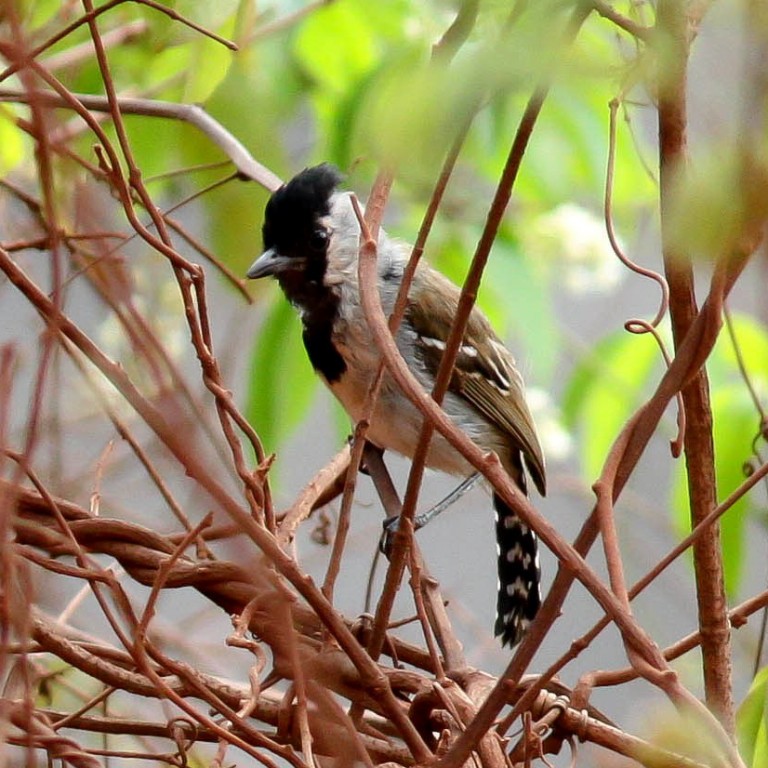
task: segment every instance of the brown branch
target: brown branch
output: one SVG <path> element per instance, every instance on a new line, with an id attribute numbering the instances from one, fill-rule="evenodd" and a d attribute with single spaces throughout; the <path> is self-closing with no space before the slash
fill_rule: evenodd
<path id="1" fill-rule="evenodd" d="M 292 541 L 299 526 L 320 504 L 324 504 L 328 502 L 327 496 L 330 491 L 338 490 L 339 483 L 346 475 L 350 462 L 350 445 L 345 445 L 327 465 L 317 473 L 286 512 L 281 517 L 277 533 L 278 542 L 284 547 Z"/>
<path id="2" fill-rule="evenodd" d="M 366 443 L 365 436 L 369 422 L 369 418 L 362 418 L 355 426 L 354 433 L 344 476 L 341 505 L 328 564 L 322 586 L 322 591 L 328 602 L 333 603 L 335 583 L 340 571 L 343 554 L 351 522 L 352 508 L 359 470 Z M 369 392 L 364 409 L 373 410 L 377 393 Z M 378 659 L 373 655 L 373 661 Z"/>
<path id="3" fill-rule="evenodd" d="M 417 445 L 416 453 L 412 458 L 404 504 L 398 506 L 400 523 L 394 539 L 383 590 L 375 613 L 373 630 L 368 649 L 374 659 L 380 654 L 388 626 L 395 594 L 401 583 L 406 563 L 409 559 L 413 570 L 418 568 L 412 546 L 413 536 L 413 519 L 420 490 L 429 436 Z M 444 162 L 402 277 L 389 321 L 390 333 L 395 334 L 405 314 L 409 289 L 449 179 L 482 97 L 479 93 L 475 107 L 467 110 L 468 117 L 459 128 Z M 438 63 L 448 64 L 468 37 L 475 23 L 479 4 L 473 0 L 466 0 L 449 28 L 438 43 L 433 47 L 431 65 Z M 393 180 L 393 175 L 388 169 L 377 175 L 363 218 L 357 213 L 373 238 L 377 238 L 378 228 Z M 363 408 L 363 423 L 356 425 L 356 435 L 362 440 L 367 430 L 367 424 L 375 408 L 385 371 L 384 361 L 380 360 Z M 423 426 L 424 431 L 431 429 L 426 421 Z M 421 597 L 414 593 L 414 599 L 418 603 Z M 353 197 L 353 203 L 357 208 L 357 201 Z M 448 661 L 456 661 L 458 656 Z"/>
<path id="4" fill-rule="evenodd" d="M 549 89 L 548 80 L 538 87 L 528 103 L 515 136 L 467 276 L 463 285 L 456 313 L 436 377 L 432 392 L 434 403 L 439 404 L 445 395 L 488 258 L 521 165 L 522 159 L 536 121 Z M 412 460 L 401 519 L 387 576 L 387 586 L 391 592 L 400 582 L 412 534 L 412 520 L 425 466 L 426 457 L 435 427 L 430 418 L 425 417 Z M 393 334 L 402 317 L 409 284 L 414 272 L 435 211 L 469 125 L 468 121 L 460 130 L 448 157 L 431 202 L 432 207 L 426 215 L 404 277 L 390 322 L 390 329 Z M 366 232 L 364 221 L 360 220 L 365 242 L 361 244 L 358 274 L 362 295 L 365 291 L 363 271 L 364 251 L 367 248 L 367 261 L 375 261 L 375 233 Z M 563 35 L 564 46 L 573 40 L 590 9 L 578 9 L 573 15 Z M 392 593 L 389 604 L 382 605 L 377 613 L 377 644 L 370 649 L 374 657 L 382 641 L 391 603 L 394 598 Z M 368 273 L 368 286 L 375 285 L 374 274 Z M 385 588 L 384 598 L 390 593 Z M 368 322 L 372 319 L 366 310 Z"/>
<path id="5" fill-rule="evenodd" d="M 706 768 L 705 764 L 682 755 L 671 752 L 625 732 L 616 727 L 589 716 L 589 712 L 572 708 L 569 704 L 567 697 L 555 697 L 553 693 L 542 692 L 536 702 L 532 711 L 535 718 L 542 718 L 553 709 L 557 716 L 551 724 L 555 738 L 561 740 L 568 737 L 595 744 L 637 761 L 650 768 Z M 514 752 L 511 757 L 515 758 Z"/>
<path id="6" fill-rule="evenodd" d="M 111 170 L 118 181 L 124 212 L 142 238 L 168 257 L 179 286 L 193 346 L 198 356 L 204 383 L 214 397 L 215 406 L 223 434 L 230 448 L 235 469 L 243 484 L 245 497 L 253 518 L 260 522 L 267 519 L 271 531 L 274 526 L 266 477 L 250 472 L 245 464 L 242 444 L 235 432 L 234 423 L 249 438 L 258 457 L 263 454 L 259 438 L 236 407 L 231 394 L 223 385 L 211 341 L 203 270 L 181 258 L 174 248 L 164 220 L 151 198 L 142 180 L 141 169 L 137 166 L 120 108 L 115 87 L 95 16 L 88 23 L 119 146 L 128 168 L 127 185 L 116 163 L 116 151 L 108 140 L 102 137 L 102 145 L 111 160 Z M 135 193 L 150 216 L 159 236 L 155 238 L 137 219 L 129 192 Z M 59 84 L 38 69 L 46 81 L 58 90 Z M 89 13 L 93 11 L 93 0 L 83 0 L 83 5 Z M 76 107 L 82 115 L 82 104 L 76 103 Z M 71 94 L 65 91 L 66 97 L 71 100 Z"/>
<path id="7" fill-rule="evenodd" d="M 420 411 L 432 421 L 438 431 L 488 479 L 499 494 L 540 536 L 562 562 L 555 584 L 532 626 L 505 674 L 516 680 L 522 673 L 525 660 L 543 637 L 542 628 L 554 621 L 574 576 L 582 581 L 632 641 L 651 650 L 644 635 L 638 634 L 633 620 L 618 606 L 613 597 L 594 576 L 578 554 L 587 551 L 597 531 L 592 515 L 572 547 L 560 537 L 552 527 L 513 486 L 495 457 L 483 454 L 436 405 L 413 378 L 395 346 L 382 313 L 376 292 L 370 292 L 367 287 L 375 284 L 375 264 L 370 264 L 361 285 L 363 307 L 376 342 L 382 352 L 389 370 L 403 391 Z M 624 448 L 615 458 L 618 464 L 613 497 L 618 497 L 631 471 L 651 437 L 669 401 L 704 361 L 714 345 L 723 297 L 729 291 L 748 260 L 748 250 L 726 262 L 726 267 L 714 276 L 711 294 L 654 395 L 627 425 L 626 432 L 616 443 Z M 467 758 L 472 747 L 491 725 L 507 698 L 499 684 L 494 690 L 474 719 L 453 747 L 450 762 L 444 757 L 445 765 L 458 765 Z M 754 247 L 754 239 L 746 239 L 745 248 Z"/>
<path id="8" fill-rule="evenodd" d="M 631 600 L 643 591 L 675 560 L 686 551 L 707 526 L 724 514 L 741 498 L 759 482 L 768 475 L 768 463 L 761 467 L 702 521 L 697 525 L 695 529 L 663 558 L 628 591 Z M 570 650 L 554 663 L 550 667 L 541 677 L 537 685 L 542 686 L 563 668 L 568 663 L 578 657 L 611 622 L 606 614 L 586 633 L 572 643 Z M 734 609 L 729 615 L 731 626 L 735 628 L 745 623 L 747 617 L 764 605 L 768 599 L 767 593 L 762 593 Z M 631 670 L 588 675 L 588 685 L 600 685 L 615 684 L 637 678 L 638 674 L 636 668 Z M 700 644 L 700 632 L 690 635 L 664 651 L 665 659 L 671 661 Z"/>
<path id="9" fill-rule="evenodd" d="M 73 46 L 59 53 L 53 54 L 42 58 L 41 63 L 51 71 L 55 71 L 80 64 L 90 59 L 93 55 L 93 47 L 89 41 Z M 102 40 L 106 48 L 119 47 L 143 36 L 150 29 L 148 21 L 142 18 L 133 20 L 108 31 L 102 34 Z"/>
<path id="10" fill-rule="evenodd" d="M 122 113 L 178 120 L 188 123 L 199 130 L 218 146 L 233 163 L 242 177 L 256 181 L 269 191 L 275 191 L 282 183 L 281 179 L 268 169 L 256 161 L 242 143 L 199 105 L 177 103 L 119 96 L 117 102 Z M 96 112 L 111 112 L 109 100 L 105 97 L 85 94 L 72 94 L 74 98 L 86 109 Z M 52 91 L 40 91 L 36 95 L 41 105 L 60 108 L 71 108 L 71 102 Z M 0 102 L 29 103 L 30 97 L 28 93 L 11 89 L 0 89 Z"/>
<path id="11" fill-rule="evenodd" d="M 141 675 L 117 669 L 81 653 L 77 645 L 59 635 L 46 623 L 38 621 L 35 626 L 35 634 L 47 650 L 98 680 L 112 679 L 121 689 L 143 696 L 157 698 L 160 694 L 158 688 Z M 68 728 L 103 733 L 156 736 L 174 738 L 171 724 L 106 717 L 91 717 L 43 711 L 43 716 L 49 716 L 55 729 L 65 722 Z M 335 719 L 316 712 L 310 724 L 317 751 L 328 756 L 338 755 L 339 746 L 348 740 L 348 729 L 342 729 Z M 365 748 L 377 762 L 388 760 L 407 766 L 412 764 L 412 758 L 402 746 L 358 732 L 357 737 Z M 241 687 L 225 683 L 215 678 L 197 673 L 209 689 L 215 692 L 216 696 L 233 708 L 239 707 L 247 692 Z M 279 723 L 281 704 L 268 692 L 256 699 L 252 715 L 262 722 L 273 727 Z M 193 695 L 194 690 L 176 676 L 166 676 L 163 683 L 184 696 Z M 197 724 L 191 741 L 218 741 L 221 735 Z M 296 729 L 292 728 L 283 734 L 294 747 L 299 748 L 300 742 Z M 232 732 L 237 736 L 245 736 L 244 732 L 235 727 Z"/>
<path id="12" fill-rule="evenodd" d="M 730 611 L 728 615 L 730 626 L 736 629 L 746 624 L 750 615 L 768 606 L 768 591 L 765 591 L 749 599 Z M 702 637 L 701 632 L 697 631 L 689 634 L 663 650 L 665 658 L 670 661 L 675 660 L 701 645 Z M 598 673 L 592 677 L 592 685 L 597 686 L 610 686 L 622 684 L 636 679 L 637 675 L 634 669 L 629 668 Z"/>
<path id="13" fill-rule="evenodd" d="M 661 293 L 659 308 L 654 318 L 650 323 L 653 328 L 657 327 L 667 313 L 669 304 L 669 287 L 664 277 L 657 271 L 641 266 L 627 256 L 619 243 L 615 230 L 613 219 L 613 196 L 616 152 L 617 112 L 621 102 L 617 99 L 612 99 L 609 105 L 610 114 L 609 125 L 609 142 L 604 199 L 604 217 L 608 239 L 612 249 L 621 263 L 634 273 L 647 278 L 657 283 Z M 627 325 L 636 321 L 628 321 Z"/>
<path id="14" fill-rule="evenodd" d="M 339 692 L 353 699 L 363 697 L 366 706 L 390 718 L 407 741 L 412 738 L 408 729 L 412 728 L 390 687 L 390 680 L 379 667 L 375 667 L 352 636 L 348 625 L 333 626 L 343 620 L 333 611 L 328 617 L 329 607 L 325 603 L 318 613 L 296 604 L 294 611 L 299 630 L 315 637 L 320 626 L 316 615 L 322 615 L 346 653 L 328 651 L 318 657 L 316 642 L 312 640 L 312 675 L 326 684 L 339 685 Z M 229 613 L 238 613 L 256 596 L 263 601 L 266 610 L 254 613 L 252 631 L 261 637 L 269 638 L 273 648 L 281 648 L 284 629 L 275 624 L 274 613 L 267 608 L 274 588 L 270 586 L 274 577 L 261 583 L 253 570 L 245 570 L 231 563 L 204 561 L 198 564 L 186 557 L 180 557 L 167 575 L 166 586 L 171 589 L 190 585 Z M 153 584 L 159 567 L 176 549 L 167 539 L 143 527 L 115 520 L 91 519 L 87 512 L 73 505 L 64 503 L 58 509 L 73 521 L 67 526 L 80 545 L 115 557 L 134 579 L 149 586 Z M 49 512 L 47 504 L 30 491 L 19 489 L 20 514 L 17 535 L 19 542 L 45 548 L 59 554 L 73 551 L 70 541 L 44 524 Z M 430 661 L 398 641 L 395 646 L 402 660 L 421 658 L 428 668 Z M 303 589 L 320 598 L 318 591 L 297 574 L 291 581 L 302 583 Z M 288 559 L 276 545 L 272 553 L 284 562 Z M 377 691 L 376 698 L 368 698 L 367 691 Z M 290 665 L 281 673 L 290 676 Z M 400 673 L 400 683 L 408 680 Z"/>
<path id="15" fill-rule="evenodd" d="M 51 759 L 58 759 L 77 768 L 101 768 L 101 762 L 87 752 L 74 740 L 57 733 L 42 714 L 34 710 L 30 711 L 25 702 L 13 702 L 3 698 L 0 702 L 0 718 L 25 732 L 26 737 L 15 743 L 45 750 Z"/>
<path id="16" fill-rule="evenodd" d="M 113 717 L 81 716 L 71 720 L 70 728 L 94 733 L 157 737 L 175 740 L 174 727 L 178 722 L 164 723 L 134 719 L 126 719 Z M 406 750 L 399 746 L 365 734 L 358 734 L 368 753 L 378 763 L 389 761 L 405 766 L 413 765 L 412 758 Z M 320 717 L 313 720 L 314 731 L 313 736 L 321 753 L 332 757 L 338 755 L 338 747 L 344 737 L 341 728 L 329 718 Z M 188 728 L 184 728 L 183 732 L 190 741 L 189 748 L 195 742 L 216 743 L 219 739 L 218 735 L 196 724 L 194 731 L 190 733 Z M 262 702 L 259 718 L 277 727 L 279 703 L 275 702 Z M 68 714 L 50 710 L 39 710 L 42 715 L 48 718 L 54 727 Z M 293 730 L 287 734 L 296 749 L 300 745 Z M 238 734 L 236 727 L 233 732 Z"/>
<path id="17" fill-rule="evenodd" d="M 62 501 L 61 508 L 67 518 L 89 522 L 88 526 L 69 525 L 73 534 L 82 540 L 83 545 L 97 548 L 116 557 L 132 575 L 143 583 L 150 584 L 155 580 L 157 564 L 153 568 L 154 555 L 147 560 L 141 552 L 147 545 L 158 546 L 170 557 L 175 549 L 162 537 L 139 526 L 102 519 L 90 521 L 88 513 Z M 87 652 L 84 646 L 62 639 L 37 619 L 34 626 L 33 638 L 45 648 L 104 682 L 144 695 L 157 695 L 157 689 L 143 676 L 117 667 Z M 235 601 L 247 598 L 242 589 L 248 581 L 253 588 L 253 573 L 238 574 L 238 570 L 230 564 L 201 564 L 198 582 L 188 567 L 187 558 L 179 558 L 166 581 L 166 587 L 195 586 L 204 593 L 218 589 L 239 597 Z M 24 521 L 40 520 L 39 516 L 46 508 L 42 500 L 33 493 L 19 489 Z M 235 708 L 244 696 L 242 688 L 228 690 L 212 678 L 205 678 L 207 687 L 216 691 L 217 698 L 224 697 Z M 257 715 L 268 722 L 277 722 L 277 706 L 259 697 Z M 173 679 L 164 677 L 164 686 L 172 685 L 179 696 L 192 692 L 178 677 Z M 31 542 L 58 550 L 53 541 L 65 542 L 60 533 L 53 529 L 56 539 L 35 539 Z M 16 531 L 21 540 L 44 533 L 40 529 L 23 526 Z M 265 617 L 256 612 L 252 630 L 260 634 L 270 631 L 264 623 Z M 327 685 L 328 671 L 323 674 L 313 662 L 312 676 Z M 633 737 L 614 734 L 621 744 L 633 744 Z M 667 753 L 663 762 L 670 765 L 680 765 Z M 597 732 L 593 738 L 600 744 L 602 738 Z M 313 737 L 321 743 L 321 737 L 313 730 Z M 139 546 L 127 546 L 134 539 Z M 229 602 L 230 610 L 235 603 Z"/>
<path id="18" fill-rule="evenodd" d="M 78 245 L 72 242 L 74 236 L 66 233 L 63 237 L 75 259 L 81 264 L 85 258 L 87 265 L 84 270 L 98 294 L 112 308 L 135 347 L 146 361 L 152 374 L 156 378 L 158 389 L 166 390 L 168 383 L 160 368 L 165 368 L 170 375 L 173 386 L 179 389 L 193 410 L 197 422 L 208 436 L 219 454 L 223 456 L 217 437 L 209 420 L 175 364 L 149 324 L 137 309 L 121 281 L 105 275 L 123 274 L 122 265 L 110 263 L 109 269 L 92 271 L 91 267 L 114 255 L 114 249 L 92 258 Z M 39 201 L 4 180 L 1 185 L 6 188 L 26 205 L 41 227 L 46 227 Z M 264 461 L 264 453 L 253 430 L 241 419 L 237 419 L 239 424 L 253 446 L 258 460 Z M 102 170 L 74 156 L 75 160 L 101 180 L 110 182 Z M 268 507 L 268 488 L 264 487 L 267 494 L 266 502 Z M 89 233 L 81 237 L 95 237 Z M 66 351 L 71 354 L 71 348 Z"/>
<path id="19" fill-rule="evenodd" d="M 109 0 L 100 6 L 88 12 L 58 32 L 43 43 L 25 53 L 26 59 L 34 59 L 60 41 L 82 26 L 87 24 L 109 10 L 128 1 L 129 0 Z M 186 18 L 173 9 L 153 0 L 132 0 L 153 9 L 184 25 L 234 51 L 239 50 L 235 44 Z M 6 79 L 19 70 L 26 63 L 22 62 L 13 64 L 0 73 L 0 82 Z"/>
<path id="20" fill-rule="evenodd" d="M 697 313 L 692 262 L 688 254 L 681 252 L 673 243 L 674 235 L 670 221 L 670 207 L 675 187 L 686 170 L 686 95 L 689 29 L 686 6 L 684 0 L 659 0 L 657 21 L 658 43 L 657 54 L 660 64 L 658 105 L 662 249 L 666 276 L 670 289 L 670 313 L 675 348 L 679 348 L 689 331 Z M 735 727 L 732 682 L 730 640 L 719 525 L 715 523 L 694 543 L 693 554 L 702 648 L 706 703 L 722 722 L 727 732 L 733 736 Z M 691 519 L 694 526 L 716 507 L 717 498 L 712 417 L 707 373 L 702 366 L 682 390 L 686 427 L 684 442 Z"/>
<path id="21" fill-rule="evenodd" d="M 589 0 L 589 3 L 596 12 L 602 17 L 610 21 L 616 26 L 642 42 L 650 42 L 653 34 L 653 29 L 641 25 L 630 18 L 618 12 L 610 3 L 603 0 Z"/>

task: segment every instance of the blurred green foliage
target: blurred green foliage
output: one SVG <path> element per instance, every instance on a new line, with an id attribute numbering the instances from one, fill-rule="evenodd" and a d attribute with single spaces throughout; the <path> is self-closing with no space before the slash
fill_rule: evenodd
<path id="1" fill-rule="evenodd" d="M 718 497 L 723 500 L 743 482 L 748 471 L 747 465 L 754 461 L 753 444 L 760 432 L 760 418 L 739 370 L 734 346 L 728 334 L 722 332 L 707 365 L 711 388 Z M 730 596 L 735 599 L 738 595 L 746 565 L 749 539 L 749 520 L 761 522 L 759 502 L 755 494 L 748 494 L 737 501 L 721 519 L 721 528 L 726 586 Z M 732 318 L 733 334 L 751 382 L 764 402 L 768 394 L 768 330 L 750 317 L 737 315 Z M 687 483 L 682 462 L 677 462 L 671 501 L 680 533 L 687 533 L 690 529 Z"/>
<path id="2" fill-rule="evenodd" d="M 763 667 L 757 674 L 754 679 L 747 695 L 736 713 L 736 734 L 740 751 L 745 763 L 753 768 L 766 768 L 768 764 L 768 667 Z"/>
<path id="3" fill-rule="evenodd" d="M 768 768 L 768 668 L 763 667 L 755 677 L 748 693 L 737 712 L 737 742 L 746 765 L 756 768 Z"/>

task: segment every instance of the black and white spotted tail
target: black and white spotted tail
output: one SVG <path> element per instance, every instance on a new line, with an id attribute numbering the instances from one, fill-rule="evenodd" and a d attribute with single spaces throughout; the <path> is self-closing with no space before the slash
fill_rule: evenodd
<path id="1" fill-rule="evenodd" d="M 494 493 L 494 505 L 496 513 L 496 528 L 498 552 L 498 584 L 497 611 L 494 634 L 501 637 L 502 645 L 515 646 L 522 638 L 541 605 L 539 558 L 536 534 Z"/>

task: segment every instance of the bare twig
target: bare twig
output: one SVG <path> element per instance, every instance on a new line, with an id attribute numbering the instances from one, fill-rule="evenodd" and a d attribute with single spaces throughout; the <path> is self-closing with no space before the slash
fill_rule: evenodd
<path id="1" fill-rule="evenodd" d="M 685 171 L 687 118 L 686 111 L 686 71 L 690 30 L 685 3 L 678 0 L 661 0 L 658 7 L 657 28 L 660 40 L 659 54 L 665 63 L 659 77 L 659 133 L 662 248 L 666 275 L 670 289 L 670 314 L 675 345 L 678 349 L 690 329 L 697 312 L 692 265 L 689 255 L 674 247 L 670 211 L 673 188 Z M 733 734 L 735 729 L 729 632 L 719 525 L 713 524 L 694 545 L 693 552 L 702 646 L 706 702 L 721 720 L 728 733 Z M 702 367 L 682 390 L 687 425 L 684 439 L 691 519 L 694 525 L 704 518 L 717 503 L 711 406 L 707 373 Z"/>
<path id="2" fill-rule="evenodd" d="M 255 181 L 271 192 L 275 190 L 282 184 L 280 178 L 256 161 L 240 141 L 198 105 L 183 104 L 120 96 L 117 100 L 120 111 L 124 114 L 131 114 L 170 119 L 182 120 L 197 128 L 222 150 L 233 163 L 242 177 Z M 82 94 L 72 94 L 73 98 L 86 109 L 98 112 L 111 112 L 110 101 L 105 97 Z M 38 95 L 40 104 L 49 107 L 68 108 L 72 103 L 53 92 L 40 91 Z M 29 93 L 8 89 L 0 89 L 0 102 L 29 103 Z"/>

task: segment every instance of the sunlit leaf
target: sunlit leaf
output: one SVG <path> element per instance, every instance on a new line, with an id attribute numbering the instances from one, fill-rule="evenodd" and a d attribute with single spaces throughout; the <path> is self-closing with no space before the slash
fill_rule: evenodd
<path id="1" fill-rule="evenodd" d="M 190 65 L 193 60 L 193 44 L 189 44 L 172 46 L 157 52 L 147 59 L 146 66 L 148 71 L 147 75 L 152 82 L 161 82 L 186 78 Z"/>
<path id="2" fill-rule="evenodd" d="M 397 62 L 391 61 L 376 80 L 371 82 L 359 115 L 355 134 L 364 155 L 370 154 L 386 167 L 395 168 L 408 179 L 425 180 L 434 176 L 464 115 L 456 80 L 452 80 L 445 69 L 426 66 L 425 51 L 411 50 Z"/>
<path id="3" fill-rule="evenodd" d="M 224 78 L 233 60 L 233 52 L 219 43 L 207 38 L 199 38 L 192 43 L 191 55 L 195 65 L 187 69 L 183 98 L 186 103 L 199 103 L 205 101 Z M 231 33 L 234 27 L 234 17 L 229 22 L 218 30 L 225 35 Z"/>
<path id="4" fill-rule="evenodd" d="M 42 26 L 50 21 L 55 15 L 61 11 L 61 5 L 60 0 L 38 0 L 37 2 L 20 5 L 19 9 L 24 11 L 27 16 L 27 20 L 31 28 Z"/>
<path id="5" fill-rule="evenodd" d="M 18 130 L 13 109 L 5 104 L 0 110 L 0 175 L 4 175 L 21 163 L 25 157 L 25 146 L 22 132 Z"/>

